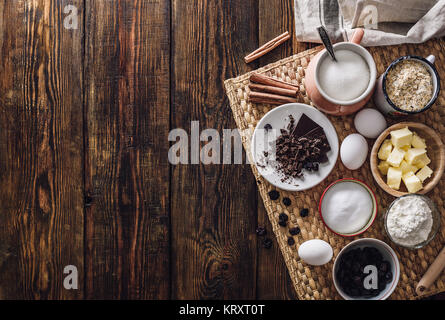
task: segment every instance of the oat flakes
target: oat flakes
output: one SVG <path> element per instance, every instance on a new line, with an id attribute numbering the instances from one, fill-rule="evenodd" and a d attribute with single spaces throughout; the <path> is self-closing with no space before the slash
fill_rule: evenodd
<path id="1" fill-rule="evenodd" d="M 386 77 L 386 89 L 389 99 L 400 109 L 408 111 L 419 111 L 425 107 L 431 99 L 433 94 L 433 84 L 432 77 L 428 70 L 421 62 L 414 60 L 403 60 L 391 68 Z"/>

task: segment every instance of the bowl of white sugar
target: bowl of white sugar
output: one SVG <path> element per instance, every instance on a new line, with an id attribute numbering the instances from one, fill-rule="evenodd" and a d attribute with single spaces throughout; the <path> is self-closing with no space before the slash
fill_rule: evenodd
<path id="1" fill-rule="evenodd" d="M 418 194 L 409 194 L 400 197 L 394 200 L 389 207 L 385 216 L 385 229 L 391 241 L 400 246 L 411 249 L 418 249 L 423 247 L 429 243 L 435 236 L 440 228 L 440 214 L 432 200 L 426 196 Z"/>
<path id="2" fill-rule="evenodd" d="M 376 66 L 373 58 L 366 48 L 360 45 L 361 40 L 365 31 L 363 29 L 357 28 L 350 42 L 343 42 L 334 44 L 333 49 L 335 53 L 335 59 L 334 61 L 325 48 L 314 57 L 310 61 L 305 73 L 305 86 L 308 96 L 316 107 L 326 113 L 339 116 L 351 114 L 359 110 L 368 102 L 372 95 L 376 84 L 377 72 Z"/>
<path id="3" fill-rule="evenodd" d="M 373 223 L 377 214 L 377 203 L 375 195 L 369 186 L 362 181 L 352 178 L 345 178 L 334 182 L 326 188 L 321 197 L 319 205 L 319 212 L 322 220 L 328 229 L 337 234 L 346 237 L 351 237 L 356 236 L 366 231 Z"/>

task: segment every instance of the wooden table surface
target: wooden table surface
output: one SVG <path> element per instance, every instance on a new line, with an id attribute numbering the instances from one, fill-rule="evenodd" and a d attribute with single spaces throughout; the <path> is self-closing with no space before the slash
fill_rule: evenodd
<path id="1" fill-rule="evenodd" d="M 287 30 L 294 34 L 293 0 L 46 0 L 0 0 L 0 182 L 0 298 L 7 299 L 295 299 L 296 296 L 276 241 L 270 250 L 264 249 L 255 234 L 256 225 L 264 225 L 272 232 L 249 165 L 169 165 L 167 156 L 170 145 L 167 138 L 170 129 L 181 128 L 189 131 L 191 121 L 198 120 L 201 128 L 236 128 L 223 87 L 224 80 L 311 47 L 292 39 L 256 62 L 246 65 L 242 57 L 266 41 Z M 68 265 L 76 266 L 79 273 L 79 289 L 66 290 L 63 285 L 64 269 Z M 65 21 L 77 9 L 77 28 L 72 27 L 75 20 Z"/>

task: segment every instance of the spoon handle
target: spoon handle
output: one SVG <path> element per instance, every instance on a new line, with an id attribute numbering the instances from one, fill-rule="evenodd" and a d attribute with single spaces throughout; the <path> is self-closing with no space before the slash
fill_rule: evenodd
<path id="1" fill-rule="evenodd" d="M 334 54 L 334 50 L 332 44 L 328 35 L 327 31 L 324 26 L 321 26 L 317 28 L 317 30 L 323 43 L 326 48 L 326 49 L 334 61 L 337 61 Z"/>

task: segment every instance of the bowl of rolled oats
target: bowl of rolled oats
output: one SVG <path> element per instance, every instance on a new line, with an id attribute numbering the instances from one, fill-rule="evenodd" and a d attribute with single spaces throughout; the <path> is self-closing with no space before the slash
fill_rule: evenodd
<path id="1" fill-rule="evenodd" d="M 426 58 L 410 55 L 399 58 L 392 62 L 378 80 L 374 96 L 374 101 L 377 106 L 383 113 L 393 116 L 403 116 L 422 112 L 430 108 L 435 102 L 438 96 L 440 89 L 440 79 L 434 64 L 435 58 L 432 54 Z"/>

